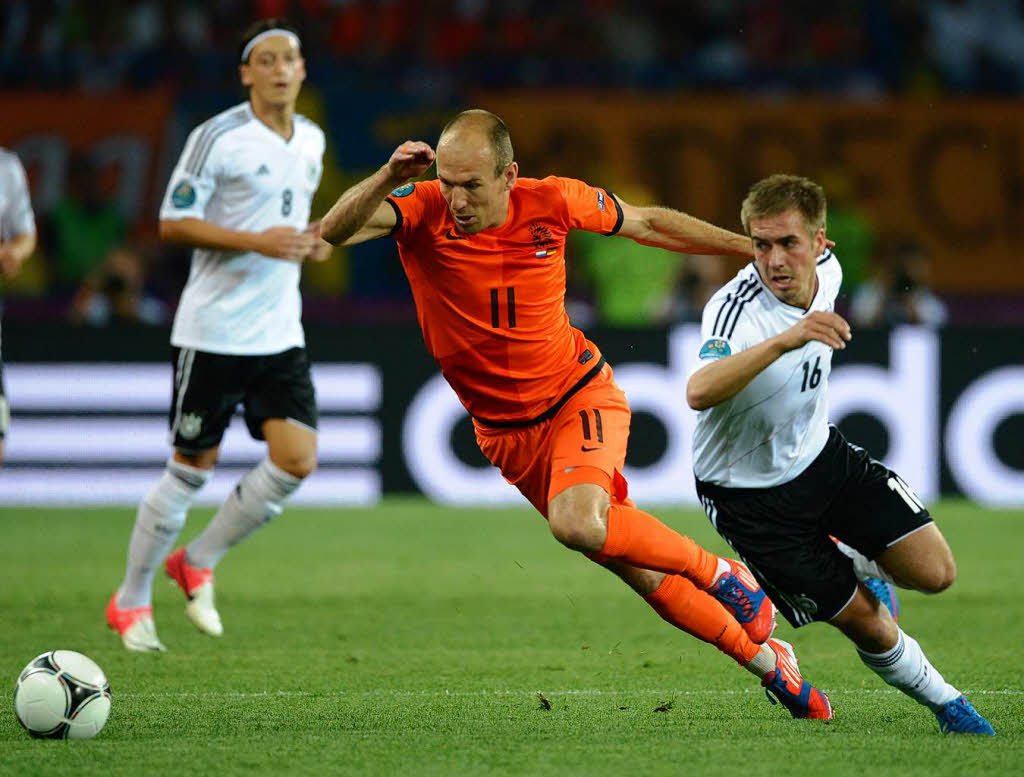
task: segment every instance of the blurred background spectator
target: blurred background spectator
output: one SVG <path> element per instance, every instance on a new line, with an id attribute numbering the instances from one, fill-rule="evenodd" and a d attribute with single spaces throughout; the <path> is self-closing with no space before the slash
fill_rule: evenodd
<path id="1" fill-rule="evenodd" d="M 70 298 L 84 281 L 104 264 L 111 253 L 126 239 L 127 229 L 125 221 L 115 201 L 103 192 L 99 172 L 89 159 L 83 155 L 76 155 L 69 161 L 66 191 L 46 216 L 45 242 L 49 250 L 55 290 L 59 295 Z"/>
<path id="2" fill-rule="evenodd" d="M 827 194 L 827 236 L 836 243 L 836 252 L 842 264 L 843 278 L 841 293 L 848 297 L 865 281 L 874 256 L 877 242 L 876 231 L 869 215 L 858 209 L 854 175 L 839 167 L 833 166 L 822 171 L 816 178 Z"/>
<path id="3" fill-rule="evenodd" d="M 145 264 L 142 255 L 127 245 L 119 245 L 110 251 L 102 265 L 91 272 L 85 277 L 72 298 L 69 310 L 69 319 L 72 323 L 94 326 L 102 326 L 114 323 L 154 325 L 168 323 L 167 306 L 145 288 Z"/>
<path id="4" fill-rule="evenodd" d="M 635 151 L 601 144 L 584 118 L 531 140 L 523 127 L 544 124 L 534 112 L 506 116 L 524 175 L 560 174 L 587 179 L 641 202 L 664 202 L 734 229 L 741 192 L 768 166 L 818 176 L 830 197 L 829 230 L 845 268 L 844 298 L 865 322 L 1021 319 L 1022 284 L 997 291 L 998 267 L 959 286 L 954 270 L 918 239 L 917 256 L 881 237 L 887 194 L 856 160 L 832 154 L 847 131 L 869 137 L 885 125 L 836 120 L 836 127 L 822 128 L 822 152 L 814 157 L 790 130 L 758 125 L 757 105 L 788 103 L 798 113 L 809 99 L 822 106 L 933 104 L 947 96 L 1010 102 L 1024 92 L 1024 17 L 1020 0 L 869 0 L 832 4 L 763 0 L 589 0 L 571 3 L 512 0 L 8 0 L 0 6 L 0 93 L 11 99 L 46 95 L 58 106 L 64 94 L 85 100 L 85 114 L 60 117 L 67 124 L 92 122 L 124 95 L 164 101 L 168 114 L 144 144 L 111 128 L 104 141 L 66 139 L 42 122 L 0 131 L 0 141 L 17 149 L 30 171 L 37 214 L 45 227 L 39 251 L 46 260 L 9 290 L 8 318 L 66 317 L 83 324 L 166 322 L 188 270 L 188 253 L 154 241 L 156 204 L 188 127 L 244 98 L 237 82 L 236 36 L 249 20 L 261 16 L 288 15 L 301 30 L 310 77 L 299 107 L 329 130 L 328 161 L 314 216 L 348 185 L 379 165 L 393 146 L 407 137 L 433 138 L 451 112 L 496 96 L 588 92 L 593 102 L 610 101 L 599 127 L 617 138 L 629 122 L 640 146 Z M 588 235 L 577 235 L 569 245 L 569 300 L 580 325 L 650 326 L 698 318 L 705 299 L 737 269 L 729 260 L 668 254 Z M 307 270 L 303 279 L 307 320 L 409 320 L 412 302 L 392 245 L 379 242 L 336 252 L 333 261 Z M 659 113 L 622 115 L 617 99 L 651 94 L 667 107 L 680 97 L 693 101 L 748 101 L 750 128 L 738 128 L 735 149 L 717 134 L 687 134 Z M 988 233 L 990 255 L 1009 256 L 1020 170 L 989 186 L 997 205 L 975 204 L 980 211 L 1001 214 Z M 705 149 L 719 168 L 688 177 L 680 173 L 706 163 L 667 157 L 677 139 Z M 748 133 L 778 143 L 742 167 Z M 950 217 L 947 230 L 969 245 L 971 231 Z M 1002 148 L 1011 159 L 1019 126 L 1011 125 Z M 914 185 L 942 187 L 913 168 Z M 952 137 L 965 148 L 978 149 L 983 141 Z M 933 211 L 951 206 L 936 194 Z M 705 190 L 716 179 L 721 191 Z M 697 179 L 705 189 L 688 191 Z"/>
<path id="5" fill-rule="evenodd" d="M 895 238 L 888 242 L 887 255 L 878 263 L 873 277 L 859 285 L 853 296 L 850 309 L 851 324 L 873 327 L 913 324 L 939 328 L 948 322 L 948 306 L 930 289 L 931 262 L 919 245 L 911 238 Z"/>

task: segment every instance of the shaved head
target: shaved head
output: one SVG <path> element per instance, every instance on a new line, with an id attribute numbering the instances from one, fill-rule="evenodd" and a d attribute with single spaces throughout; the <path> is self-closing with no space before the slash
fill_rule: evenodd
<path id="1" fill-rule="evenodd" d="M 518 176 L 518 165 L 513 159 L 513 151 L 507 127 L 498 116 L 483 110 L 468 110 L 458 115 L 445 126 L 438 141 L 436 155 L 436 169 L 442 195 L 447 202 L 457 229 L 470 234 L 504 223 L 508 216 L 509 198 Z"/>
<path id="2" fill-rule="evenodd" d="M 438 152 L 447 146 L 462 146 L 467 143 L 484 141 L 493 155 L 495 176 L 500 176 L 508 165 L 513 162 L 513 150 L 509 132 L 506 125 L 497 115 L 481 109 L 472 109 L 460 113 L 443 128 L 438 143 Z"/>

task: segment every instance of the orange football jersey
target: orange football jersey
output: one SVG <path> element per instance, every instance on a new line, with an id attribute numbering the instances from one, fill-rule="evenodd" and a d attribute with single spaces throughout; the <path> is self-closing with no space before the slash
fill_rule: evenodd
<path id="1" fill-rule="evenodd" d="M 550 176 L 541 180 L 520 177 L 511 191 L 507 222 L 474 235 L 458 232 L 437 180 L 408 184 L 393 191 L 387 199 L 399 218 L 393 233 L 411 287 L 426 346 L 467 410 L 479 420 L 513 424 L 538 419 L 593 374 L 602 358 L 598 349 L 570 324 L 564 305 L 566 278 L 564 258 L 565 238 L 571 228 L 614 235 L 622 225 L 622 208 L 610 193 L 577 180 Z"/>

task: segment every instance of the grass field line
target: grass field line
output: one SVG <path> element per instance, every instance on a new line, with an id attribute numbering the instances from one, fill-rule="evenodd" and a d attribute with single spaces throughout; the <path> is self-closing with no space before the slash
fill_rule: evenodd
<path id="1" fill-rule="evenodd" d="M 510 696 L 535 696 L 538 692 L 548 696 L 616 696 L 645 695 L 662 697 L 691 696 L 734 696 L 764 693 L 762 688 L 742 689 L 652 689 L 612 690 L 605 689 L 519 690 L 507 689 L 471 691 L 375 689 L 352 691 L 341 689 L 326 691 L 288 691 L 284 690 L 247 692 L 235 691 L 189 691 L 115 694 L 116 698 L 138 699 L 161 698 L 236 698 L 241 699 L 283 697 L 310 698 L 317 697 L 420 698 Z M 860 688 L 844 689 L 828 688 L 828 693 L 868 695 L 889 695 L 902 693 L 894 688 Z M 1024 696 L 1024 689 L 964 689 L 963 693 L 967 695 L 991 695 Z"/>

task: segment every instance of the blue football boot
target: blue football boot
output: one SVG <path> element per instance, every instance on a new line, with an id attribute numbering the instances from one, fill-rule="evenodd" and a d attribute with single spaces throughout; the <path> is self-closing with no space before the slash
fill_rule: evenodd
<path id="1" fill-rule="evenodd" d="M 970 702 L 963 694 L 948 703 L 935 713 L 942 733 L 953 734 L 953 733 L 995 736 L 996 732 L 988 721 L 976 711 Z"/>
<path id="2" fill-rule="evenodd" d="M 864 584 L 879 601 L 886 606 L 895 621 L 899 621 L 900 609 L 900 605 L 895 586 L 890 583 L 879 578 L 871 577 L 863 580 Z"/>

